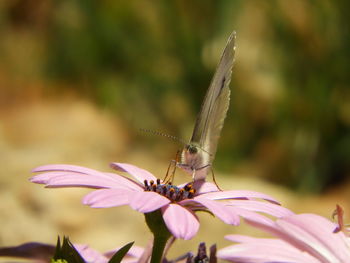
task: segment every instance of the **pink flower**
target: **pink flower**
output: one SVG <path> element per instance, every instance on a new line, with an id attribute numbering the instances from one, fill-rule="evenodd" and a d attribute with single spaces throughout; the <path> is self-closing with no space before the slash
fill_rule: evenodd
<path id="1" fill-rule="evenodd" d="M 118 249 L 104 253 L 103 254 L 87 245 L 74 244 L 75 248 L 86 262 L 87 263 L 107 263 L 118 250 Z M 136 246 L 132 246 L 121 262 L 124 263 L 134 263 L 138 262 L 138 259 L 142 256 L 144 249 L 140 247 Z"/>
<path id="2" fill-rule="evenodd" d="M 238 225 L 240 220 L 239 216 L 246 218 L 254 218 L 259 211 L 279 218 L 293 213 L 278 205 L 277 201 L 268 195 L 251 191 L 219 191 L 214 184 L 203 181 L 176 186 L 163 183 L 147 171 L 132 165 L 123 163 L 112 163 L 111 167 L 120 172 L 125 172 L 134 177 L 135 181 L 118 174 L 102 172 L 83 167 L 70 165 L 47 165 L 36 168 L 32 172 L 43 172 L 32 177 L 31 181 L 35 183 L 44 184 L 48 187 L 83 187 L 99 189 L 90 193 L 83 198 L 83 203 L 95 208 L 102 208 L 126 205 L 142 213 L 149 213 L 160 209 L 165 223 L 168 229 L 175 238 L 190 239 L 195 236 L 199 228 L 199 221 L 194 212 L 198 210 L 207 210 L 227 224 Z M 265 202 L 255 199 L 262 199 L 270 202 Z"/>
<path id="3" fill-rule="evenodd" d="M 7 257 L 24 258 L 22 259 L 32 260 L 29 262 L 45 263 L 49 263 L 54 255 L 56 249 L 54 245 L 35 242 L 30 242 L 18 246 L 8 247 L 0 247 L 0 256 Z M 112 257 L 120 248 L 104 253 L 103 254 L 87 245 L 79 244 L 73 244 L 74 247 L 84 260 L 87 263 L 107 263 Z M 136 263 L 141 257 L 144 251 L 144 249 L 138 246 L 133 245 L 129 250 L 122 259 L 121 263 Z"/>
<path id="4" fill-rule="evenodd" d="M 350 239 L 342 232 L 333 232 L 338 226 L 334 223 L 323 217 L 315 214 L 299 214 L 290 216 L 274 221 L 262 216 L 247 220 L 248 223 L 273 235 L 278 238 L 259 238 L 237 235 L 230 235 L 225 238 L 240 244 L 233 245 L 220 250 L 217 255 L 219 258 L 239 263 L 265 263 L 269 262 L 292 263 L 292 262 L 299 263 L 341 263 L 350 262 Z"/>

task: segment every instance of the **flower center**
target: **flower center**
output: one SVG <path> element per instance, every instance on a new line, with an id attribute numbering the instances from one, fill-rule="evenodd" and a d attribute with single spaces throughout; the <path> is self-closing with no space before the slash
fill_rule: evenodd
<path id="1" fill-rule="evenodd" d="M 180 188 L 171 184 L 172 183 L 162 184 L 160 183 L 160 179 L 157 179 L 156 183 L 152 180 L 149 181 L 145 180 L 144 183 L 144 190 L 147 191 L 151 191 L 156 192 L 166 197 L 173 202 L 178 202 L 185 199 L 191 199 L 193 198 L 196 191 L 193 187 L 192 183 L 189 183 L 185 185 L 186 186 Z"/>

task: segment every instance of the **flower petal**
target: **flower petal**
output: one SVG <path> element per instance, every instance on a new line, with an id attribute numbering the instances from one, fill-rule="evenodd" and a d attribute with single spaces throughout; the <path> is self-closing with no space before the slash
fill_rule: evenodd
<path id="1" fill-rule="evenodd" d="M 193 188 L 196 189 L 196 195 L 198 195 L 210 192 L 216 192 L 220 191 L 216 185 L 210 182 L 208 182 L 203 179 L 199 180 L 197 180 L 193 182 Z M 183 188 L 184 186 L 188 184 L 189 183 L 184 183 L 180 185 L 178 185 L 179 188 Z"/>
<path id="2" fill-rule="evenodd" d="M 250 211 L 259 212 L 265 213 L 273 216 L 279 218 L 289 216 L 294 214 L 293 212 L 286 208 L 276 204 L 258 201 L 252 200 L 231 200 L 227 202 L 233 206 L 243 208 Z"/>
<path id="3" fill-rule="evenodd" d="M 180 202 L 180 204 L 184 204 L 192 202 L 196 202 L 199 203 L 205 207 L 217 217 L 227 224 L 235 225 L 239 225 L 240 221 L 239 217 L 232 207 L 226 205 L 217 201 L 215 201 L 198 196 L 192 199 L 188 199 Z"/>
<path id="4" fill-rule="evenodd" d="M 119 188 L 135 190 L 139 190 L 141 187 L 139 184 L 123 176 L 112 173 L 105 173 L 83 167 L 70 165 L 47 165 L 36 168 L 32 171 L 38 172 L 47 171 L 44 173 L 33 176 L 30 180 L 32 182 L 42 184 L 46 184 L 47 187 L 78 187 L 101 188 Z"/>
<path id="5" fill-rule="evenodd" d="M 157 178 L 152 174 L 149 172 L 145 170 L 130 164 L 122 163 L 111 163 L 110 166 L 114 169 L 118 171 L 126 172 L 127 173 L 134 177 L 137 180 L 143 184 L 144 182 L 144 180 L 150 181 L 151 180 L 156 181 Z"/>
<path id="6" fill-rule="evenodd" d="M 337 225 L 322 217 L 314 214 L 302 214 L 300 215 L 293 215 L 277 220 L 275 224 L 272 220 L 260 215 L 260 218 L 255 218 L 253 217 L 246 219 L 247 223 L 272 234 L 288 243 L 301 251 L 309 252 L 308 253 L 316 258 L 321 262 L 330 262 L 334 263 L 341 262 L 350 262 L 349 242 L 343 232 L 333 233 L 334 227 Z"/>
<path id="7" fill-rule="evenodd" d="M 239 263 L 269 263 L 273 262 L 286 263 L 296 262 L 301 263 L 319 263 L 319 261 L 307 254 L 293 247 L 283 241 L 275 239 L 261 238 L 254 238 L 236 235 L 230 235 L 228 239 L 237 242 L 242 242 L 239 244 L 227 247 L 218 251 L 217 256 L 219 258 Z"/>
<path id="8" fill-rule="evenodd" d="M 196 180 L 193 184 L 193 186 L 196 190 L 196 195 L 203 194 L 209 192 L 215 192 L 219 191 L 218 187 L 214 184 L 210 182 L 208 182 L 204 180 Z"/>
<path id="9" fill-rule="evenodd" d="M 76 187 L 99 188 L 106 188 L 123 189 L 138 190 L 143 189 L 139 184 L 132 181 L 127 178 L 114 174 L 106 174 L 106 177 L 100 177 L 92 175 L 81 174 L 72 172 L 49 172 L 34 176 L 30 180 L 35 183 L 45 184 L 46 186 L 51 188 L 60 187 Z"/>
<path id="10" fill-rule="evenodd" d="M 91 248 L 87 245 L 74 244 L 75 249 L 76 249 L 86 262 L 102 263 L 106 263 L 108 262 L 108 258 L 96 250 Z"/>
<path id="11" fill-rule="evenodd" d="M 92 192 L 86 195 L 83 199 L 83 204 L 89 205 L 90 206 L 94 208 L 103 208 L 119 206 L 125 205 L 129 204 L 129 196 L 134 194 L 136 192 L 134 191 L 125 190 L 119 189 L 101 189 Z"/>
<path id="12" fill-rule="evenodd" d="M 309 244 L 305 244 L 302 240 L 306 237 L 295 238 L 287 233 L 278 225 L 274 221 L 270 219 L 265 216 L 243 209 L 242 210 L 243 213 L 247 213 L 247 212 L 255 214 L 254 216 L 249 215 L 245 220 L 247 223 L 255 227 L 271 234 L 283 240 L 301 251 L 306 251 L 310 254 L 318 258 L 322 257 L 318 254 L 317 254 Z M 292 231 L 296 233 L 297 236 L 301 235 L 300 231 L 291 227 Z M 282 222 L 284 218 L 277 220 Z M 325 261 L 320 261 L 323 262 Z"/>
<path id="13" fill-rule="evenodd" d="M 217 200 L 226 199 L 249 199 L 254 198 L 263 199 L 269 201 L 273 203 L 280 204 L 277 200 L 270 196 L 259 192 L 243 190 L 229 190 L 231 191 L 226 191 L 210 192 L 202 195 L 209 199 Z"/>
<path id="14" fill-rule="evenodd" d="M 155 192 L 146 192 L 142 191 L 140 192 L 133 192 L 133 193 L 130 197 L 130 205 L 133 209 L 142 213 L 146 213 L 154 211 L 170 203 L 169 199 Z"/>
<path id="15" fill-rule="evenodd" d="M 145 249 L 142 247 L 135 245 L 133 245 L 129 250 L 122 260 L 121 262 L 124 263 L 136 263 L 141 257 L 144 252 Z M 113 257 L 116 252 L 122 248 L 123 247 L 119 247 L 104 253 L 103 255 L 109 259 Z"/>
<path id="16" fill-rule="evenodd" d="M 29 242 L 16 246 L 6 246 L 8 247 L 1 246 L 0 249 L 0 256 L 3 257 L 13 257 L 18 258 L 27 259 L 25 262 L 50 262 L 50 260 L 53 256 L 55 252 L 55 247 L 54 245 L 36 242 Z M 0 262 L 5 262 L 5 261 L 1 260 Z M 6 261 L 6 262 L 10 262 L 11 261 Z"/>
<path id="17" fill-rule="evenodd" d="M 37 172 L 56 171 L 61 171 L 74 172 L 83 174 L 87 174 L 104 177 L 104 175 L 103 173 L 96 170 L 80 166 L 63 164 L 52 164 L 48 165 L 44 165 L 33 169 L 32 172 Z"/>
<path id="18" fill-rule="evenodd" d="M 279 233 L 280 231 L 279 227 L 277 227 L 277 226 L 273 220 L 263 215 L 241 208 L 235 207 L 236 212 L 245 219 L 246 222 L 251 225 L 272 234 Z"/>
<path id="19" fill-rule="evenodd" d="M 343 232 L 336 233 L 332 233 L 336 225 L 327 219 L 315 214 L 299 214 L 279 220 L 275 223 L 285 232 L 285 234 L 297 241 L 303 248 L 322 262 L 324 261 L 329 262 L 350 262 L 349 242 Z"/>
<path id="20" fill-rule="evenodd" d="M 64 176 L 68 174 L 67 172 L 63 171 L 53 171 L 51 172 L 43 173 L 32 176 L 29 180 L 34 183 L 43 184 L 47 185 L 50 179 L 53 178 L 60 176 Z M 72 174 L 75 172 L 71 172 Z M 80 173 L 79 175 L 81 175 Z"/>
<path id="21" fill-rule="evenodd" d="M 199 222 L 196 216 L 192 212 L 185 208 L 177 204 L 172 203 L 162 208 L 163 218 L 168 229 L 174 236 L 174 237 L 183 239 L 188 240 L 194 237 L 198 231 L 199 227 Z"/>

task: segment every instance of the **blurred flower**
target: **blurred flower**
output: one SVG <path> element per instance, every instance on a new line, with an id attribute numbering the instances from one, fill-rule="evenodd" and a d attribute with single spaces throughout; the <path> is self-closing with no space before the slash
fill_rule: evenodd
<path id="1" fill-rule="evenodd" d="M 192 253 L 187 253 L 186 263 L 209 262 L 217 262 L 216 253 L 216 246 L 215 244 L 210 247 L 209 251 L 210 253 L 208 257 L 207 252 L 206 246 L 204 242 L 203 242 L 199 244 L 197 254 L 195 257 Z"/>
<path id="2" fill-rule="evenodd" d="M 55 253 L 55 247 L 54 245 L 35 242 L 29 242 L 18 246 L 8 247 L 0 247 L 0 256 L 5 257 L 10 257 L 26 259 L 36 263 L 46 263 L 52 262 L 52 259 Z M 120 248 L 105 253 L 101 253 L 87 245 L 78 244 L 74 244 L 73 246 L 83 259 L 87 263 L 107 263 Z M 122 263 L 133 263 L 138 261 L 143 253 L 144 249 L 140 247 L 136 246 L 132 246 L 126 254 L 122 260 Z"/>
<path id="3" fill-rule="evenodd" d="M 339 226 L 323 217 L 315 214 L 297 214 L 273 221 L 261 215 L 252 219 L 247 220 L 248 223 L 277 237 L 278 238 L 257 238 L 239 235 L 229 235 L 225 238 L 240 244 L 233 245 L 220 250 L 217 255 L 219 258 L 239 263 L 263 263 L 272 262 L 289 263 L 293 262 L 304 263 L 339 263 L 350 262 L 350 240 L 343 232 L 339 231 L 335 234 L 334 230 Z"/>
<path id="4" fill-rule="evenodd" d="M 95 208 L 102 208 L 126 205 L 142 213 L 149 213 L 160 209 L 165 223 L 168 229 L 176 238 L 189 239 L 195 236 L 199 228 L 199 222 L 194 212 L 199 210 L 211 213 L 227 224 L 238 225 L 240 220 L 239 216 L 246 218 L 254 218 L 258 212 L 263 212 L 276 217 L 281 217 L 292 214 L 292 212 L 278 205 L 277 201 L 268 195 L 251 191 L 221 191 L 212 183 L 201 181 L 175 186 L 169 183 L 163 183 L 147 171 L 132 165 L 123 163 L 112 163 L 111 167 L 121 172 L 126 172 L 135 178 L 136 182 L 124 176 L 112 173 L 106 173 L 83 167 L 70 165 L 47 165 L 36 168 L 32 172 L 44 172 L 31 178 L 32 182 L 46 185 L 46 187 L 85 187 L 98 189 L 84 196 L 83 203 Z M 254 199 L 261 199 L 269 201 L 268 203 Z"/>
<path id="5" fill-rule="evenodd" d="M 103 254 L 87 245 L 75 244 L 74 243 L 74 247 L 85 261 L 87 262 L 85 263 L 107 263 L 109 259 Z"/>
<path id="6" fill-rule="evenodd" d="M 103 254 L 96 250 L 86 245 L 75 244 L 74 246 L 75 248 L 84 259 L 87 263 L 107 263 L 112 257 L 119 249 L 119 248 L 112 251 L 107 252 L 103 253 Z M 124 263 L 134 263 L 138 262 L 138 259 L 142 256 L 144 249 L 140 247 L 136 246 L 132 246 L 124 257 L 121 262 Z"/>

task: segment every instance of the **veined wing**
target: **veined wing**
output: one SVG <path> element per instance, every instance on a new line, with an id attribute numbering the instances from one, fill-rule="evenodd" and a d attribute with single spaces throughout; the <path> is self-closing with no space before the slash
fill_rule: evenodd
<path id="1" fill-rule="evenodd" d="M 229 105 L 230 95 L 230 90 L 229 86 L 231 78 L 232 68 L 234 60 L 235 50 L 235 41 L 236 35 L 235 30 L 230 36 L 219 63 L 204 100 L 202 104 L 200 112 L 197 118 L 190 144 L 200 145 L 198 146 L 210 155 L 209 160 L 210 165 L 215 156 L 218 140 L 222 129 Z"/>

